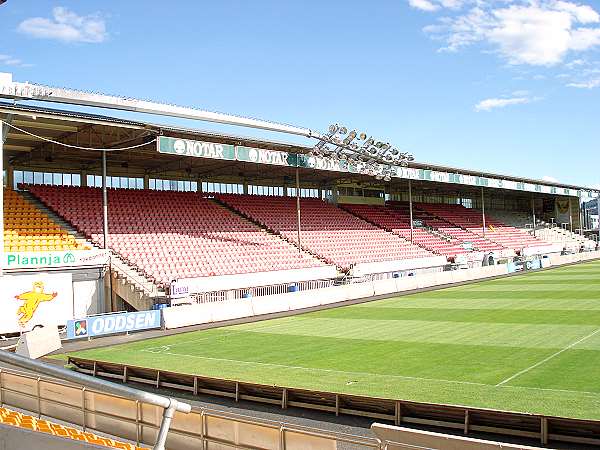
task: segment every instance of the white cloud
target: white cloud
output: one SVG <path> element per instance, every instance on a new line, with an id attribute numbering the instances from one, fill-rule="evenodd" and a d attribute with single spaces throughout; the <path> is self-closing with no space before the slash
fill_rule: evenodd
<path id="1" fill-rule="evenodd" d="M 33 65 L 28 63 L 24 63 L 21 59 L 13 57 L 14 56 L 4 54 L 0 54 L 0 65 L 3 65 L 17 67 L 32 67 Z"/>
<path id="2" fill-rule="evenodd" d="M 438 10 L 439 9 L 439 5 L 435 4 L 428 0 L 409 0 L 409 4 L 411 7 L 425 11 L 429 11 L 429 12 Z"/>
<path id="3" fill-rule="evenodd" d="M 99 43 L 105 41 L 107 37 L 107 33 L 105 23 L 103 19 L 97 15 L 80 16 L 64 7 L 55 7 L 52 11 L 52 18 L 34 17 L 27 19 L 20 23 L 17 29 L 20 32 L 38 38 L 49 39 L 53 39 L 65 42 Z"/>
<path id="4" fill-rule="evenodd" d="M 576 82 L 568 83 L 567 86 L 569 87 L 587 89 L 592 89 L 600 86 L 600 78 L 597 78 L 582 82 Z"/>
<path id="5" fill-rule="evenodd" d="M 488 112 L 494 109 L 499 108 L 503 108 L 510 105 L 525 104 L 529 103 L 533 100 L 528 97 L 513 97 L 509 98 L 489 98 L 481 101 L 476 104 L 474 108 L 478 112 L 484 111 Z"/>
<path id="6" fill-rule="evenodd" d="M 460 9 L 466 1 L 472 1 L 470 0 L 408 0 L 409 5 L 414 8 L 429 12 L 436 11 L 445 8 L 453 10 Z"/>
<path id="7" fill-rule="evenodd" d="M 546 175 L 542 177 L 542 180 L 547 182 L 558 183 L 558 180 L 555 178 L 551 176 Z"/>
<path id="8" fill-rule="evenodd" d="M 568 54 L 588 50 L 600 46 L 600 28 L 593 25 L 600 23 L 600 15 L 591 7 L 566 1 L 544 0 L 479 0 L 474 7 L 457 15 L 440 18 L 436 27 L 425 27 L 424 31 L 444 40 L 447 45 L 442 50 L 455 51 L 475 43 L 482 43 L 490 47 L 512 65 L 552 66 L 563 62 Z"/>

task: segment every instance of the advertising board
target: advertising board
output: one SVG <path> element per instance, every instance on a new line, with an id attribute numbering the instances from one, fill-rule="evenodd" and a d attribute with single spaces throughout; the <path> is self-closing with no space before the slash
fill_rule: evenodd
<path id="1" fill-rule="evenodd" d="M 152 329 L 161 327 L 161 314 L 160 310 L 117 313 L 90 316 L 86 318 L 69 320 L 67 323 L 67 338 L 71 339 L 80 338 L 86 338 L 105 335 L 131 332 Z"/>
<path id="2" fill-rule="evenodd" d="M 38 325 L 51 326 L 65 325 L 69 319 L 73 319 L 73 291 L 71 274 L 52 274 L 43 272 L 30 275 L 5 275 L 0 278 L 1 300 L 0 313 L 0 333 L 11 333 L 27 331 Z"/>

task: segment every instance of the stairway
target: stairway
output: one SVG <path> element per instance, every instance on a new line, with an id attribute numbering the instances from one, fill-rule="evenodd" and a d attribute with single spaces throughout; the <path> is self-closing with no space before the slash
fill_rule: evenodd
<path id="1" fill-rule="evenodd" d="M 210 200 L 220 207 L 225 209 L 230 212 L 257 226 L 262 231 L 277 237 L 289 244 L 295 247 L 300 251 L 311 256 L 315 259 L 326 264 L 330 264 L 330 262 L 326 261 L 323 257 L 300 245 L 296 242 L 286 238 L 274 230 L 270 229 L 264 224 L 250 217 L 219 199 L 217 198 L 211 198 Z"/>
<path id="2" fill-rule="evenodd" d="M 91 242 L 86 239 L 84 235 L 74 228 L 70 223 L 66 221 L 29 192 L 25 191 L 14 191 L 17 193 L 42 212 L 58 225 L 74 237 L 78 243 L 84 243 L 91 247 L 95 246 Z"/>
<path id="3" fill-rule="evenodd" d="M 110 271 L 112 275 L 112 288 L 115 293 L 136 310 L 148 310 L 156 303 L 158 298 L 166 296 L 166 292 L 160 289 L 153 283 L 145 277 L 133 267 L 129 265 L 120 258 L 118 254 L 110 250 Z M 71 223 L 65 220 L 42 202 L 37 197 L 26 191 L 17 191 L 20 195 L 49 217 L 56 223 L 76 238 L 77 242 L 85 242 L 90 246 L 99 247 L 86 240 L 85 236 L 73 227 Z"/>

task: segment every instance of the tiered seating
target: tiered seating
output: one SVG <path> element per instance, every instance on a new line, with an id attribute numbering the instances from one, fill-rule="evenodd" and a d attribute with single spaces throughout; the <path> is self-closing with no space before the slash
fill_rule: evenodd
<path id="1" fill-rule="evenodd" d="M 175 279 L 316 267 L 324 264 L 298 249 L 212 201 L 192 192 L 179 192 L 111 189 L 108 194 L 109 216 L 109 247 L 120 255 L 126 262 L 140 270 L 146 277 L 163 286 Z M 103 246 L 102 223 L 102 199 L 101 190 L 96 188 L 29 186 L 30 192 L 56 211 L 94 242 Z"/>
<path id="2" fill-rule="evenodd" d="M 360 219 L 341 209 L 318 199 L 302 198 L 301 203 L 301 243 L 302 247 L 343 269 L 350 268 L 353 264 L 380 261 L 392 261 L 433 256 L 433 254 L 396 236 Z M 279 233 L 290 241 L 297 242 L 297 230 L 296 199 L 288 197 L 271 197 L 247 195 L 218 194 L 219 199 L 243 214 Z"/>
<path id="3" fill-rule="evenodd" d="M 364 205 L 348 205 L 342 205 L 343 208 L 357 216 L 402 237 L 409 241 L 411 236 L 410 225 L 410 212 L 403 205 L 395 204 L 393 208 L 388 206 Z M 436 254 L 450 257 L 469 252 L 463 248 L 460 242 L 453 238 L 444 239 L 430 232 L 423 228 L 413 227 L 412 242 Z M 429 216 L 421 211 L 415 211 L 413 208 L 413 219 L 425 221 Z"/>
<path id="4" fill-rule="evenodd" d="M 473 231 L 473 228 L 467 229 L 464 225 L 473 226 L 472 222 L 465 222 L 464 218 L 460 211 L 455 210 L 455 207 L 460 206 L 460 208 L 465 209 L 462 205 L 419 203 L 414 206 L 418 209 L 424 211 L 436 217 L 439 220 L 431 220 L 428 224 L 441 232 L 458 240 L 462 243 L 471 242 L 474 248 L 481 251 L 503 250 L 503 246 L 484 237 Z"/>
<path id="5" fill-rule="evenodd" d="M 23 428 L 33 431 L 41 432 L 69 439 L 80 441 L 99 446 L 127 450 L 144 450 L 144 448 L 134 445 L 99 436 L 93 433 L 86 432 L 67 426 L 65 426 L 37 418 L 1 407 L 0 408 L 0 423 L 7 425 Z"/>
<path id="6" fill-rule="evenodd" d="M 17 252 L 58 251 L 88 249 L 91 247 L 79 242 L 74 237 L 54 222 L 45 214 L 16 192 L 4 189 L 4 251 L 11 252 Z"/>
<path id="7" fill-rule="evenodd" d="M 520 250 L 524 248 L 548 245 L 548 243 L 512 226 L 508 226 L 502 222 L 486 214 L 486 228 L 484 237 L 482 211 L 466 208 L 461 205 L 442 205 L 445 209 L 442 211 L 438 208 L 436 214 L 453 223 L 480 237 L 500 245 L 505 248 Z M 423 208 L 427 208 L 431 211 L 432 205 L 424 205 Z"/>

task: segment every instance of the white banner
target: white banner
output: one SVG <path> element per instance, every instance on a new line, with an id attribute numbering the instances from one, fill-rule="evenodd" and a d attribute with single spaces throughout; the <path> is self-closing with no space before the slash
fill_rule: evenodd
<path id="1" fill-rule="evenodd" d="M 66 325 L 67 320 L 73 318 L 73 301 L 72 274 L 59 274 L 39 273 L 34 275 L 4 275 L 0 280 L 0 333 L 11 333 L 30 330 L 37 325 Z"/>
<path id="2" fill-rule="evenodd" d="M 92 250 L 56 251 L 52 252 L 5 252 L 3 255 L 2 268 L 6 270 L 11 269 L 35 269 L 40 268 L 63 267 L 97 266 L 107 264 L 108 260 L 106 251 L 98 249 Z"/>

